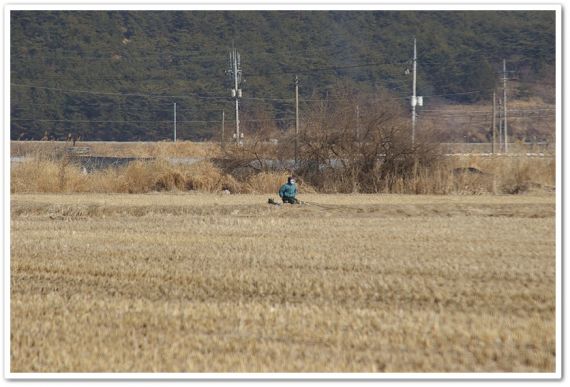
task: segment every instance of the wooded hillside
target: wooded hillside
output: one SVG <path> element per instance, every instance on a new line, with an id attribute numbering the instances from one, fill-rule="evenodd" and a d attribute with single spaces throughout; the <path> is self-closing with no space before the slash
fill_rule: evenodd
<path id="1" fill-rule="evenodd" d="M 233 43 L 240 53 L 244 79 L 241 106 L 243 125 L 250 130 L 267 125 L 283 130 L 294 124 L 294 77 L 299 76 L 302 108 L 312 101 L 333 96 L 339 83 L 365 95 L 387 90 L 407 105 L 412 83 L 411 68 L 414 35 L 418 46 L 418 95 L 437 96 L 451 103 L 475 103 L 489 100 L 493 87 L 500 85 L 503 57 L 508 63 L 509 77 L 518 79 L 511 92 L 513 97 L 530 98 L 541 92 L 543 99 L 553 98 L 555 54 L 555 13 L 551 11 L 390 12 L 276 11 L 12 11 L 10 29 L 11 139 L 66 138 L 70 133 L 86 140 L 160 140 L 172 138 L 173 104 L 177 104 L 178 138 L 197 140 L 218 136 L 224 109 L 227 125 L 232 123 L 234 103 L 230 96 L 228 53 Z"/>

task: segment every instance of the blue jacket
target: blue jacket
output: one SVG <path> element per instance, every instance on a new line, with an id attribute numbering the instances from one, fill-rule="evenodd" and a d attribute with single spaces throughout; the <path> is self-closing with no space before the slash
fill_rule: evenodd
<path id="1" fill-rule="evenodd" d="M 297 189 L 295 184 L 285 183 L 287 184 L 282 185 L 280 189 L 279 190 L 279 195 L 281 198 L 286 197 L 295 197 L 297 192 Z"/>

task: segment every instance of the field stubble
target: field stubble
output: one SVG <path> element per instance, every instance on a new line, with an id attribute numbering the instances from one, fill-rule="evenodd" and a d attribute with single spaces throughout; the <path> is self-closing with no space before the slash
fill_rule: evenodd
<path id="1" fill-rule="evenodd" d="M 553 372 L 555 363 L 555 209 L 553 194 L 504 196 L 304 195 L 302 199 L 325 206 L 276 207 L 265 204 L 267 196 L 166 193 L 141 195 L 103 194 L 14 194 L 11 198 L 11 372 L 19 372 L 381 372 Z"/>

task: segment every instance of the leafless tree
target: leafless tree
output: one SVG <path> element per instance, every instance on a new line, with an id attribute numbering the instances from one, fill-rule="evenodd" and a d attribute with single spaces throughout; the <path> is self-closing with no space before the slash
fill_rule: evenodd
<path id="1" fill-rule="evenodd" d="M 381 94 L 368 99 L 343 88 L 341 94 L 324 101 L 320 101 L 313 105 L 306 116 L 301 139 L 301 164 L 297 173 L 317 188 L 340 192 L 378 192 L 383 189 L 389 189 L 397 179 L 410 179 L 414 177 L 419 166 L 424 166 L 434 161 L 437 157 L 436 147 L 426 140 L 426 136 L 418 135 L 413 145 L 411 139 L 411 123 L 401 104 L 388 94 Z M 354 114 L 357 106 L 359 115 Z"/>

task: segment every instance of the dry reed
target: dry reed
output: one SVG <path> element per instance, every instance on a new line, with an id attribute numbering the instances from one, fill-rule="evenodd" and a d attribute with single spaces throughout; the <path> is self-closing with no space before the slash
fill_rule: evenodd
<path id="1" fill-rule="evenodd" d="M 79 165 L 38 148 L 32 156 L 11 166 L 11 192 L 91 192 L 142 193 L 157 191 L 197 191 L 212 192 L 227 190 L 233 193 L 275 193 L 286 180 L 288 172 L 280 171 L 251 174 L 238 178 L 224 172 L 206 159 L 190 165 L 174 164 L 163 158 L 158 158 L 151 161 L 135 161 L 123 167 L 102 169 L 89 174 L 84 173 Z M 399 176 L 389 176 L 377 185 L 376 191 L 387 193 L 441 194 L 522 193 L 537 189 L 550 191 L 555 189 L 556 165 L 554 158 L 519 157 L 489 157 L 468 156 L 447 158 L 428 167 L 419 168 L 413 177 L 405 179 Z M 330 171 L 323 175 L 324 183 L 322 190 L 329 193 L 343 193 L 358 192 L 359 188 L 350 177 L 335 171 Z M 301 182 L 300 188 L 306 192 L 314 192 L 313 188 Z"/>
<path id="2" fill-rule="evenodd" d="M 264 173 L 252 176 L 246 181 L 240 182 L 230 175 L 224 173 L 210 162 L 202 161 L 189 165 L 174 165 L 162 159 L 147 161 L 135 161 L 123 167 L 110 167 L 88 174 L 82 171 L 81 167 L 72 163 L 68 163 L 63 159 L 58 161 L 30 159 L 16 164 L 11 169 L 11 193 L 36 192 L 69 193 L 74 192 L 119 193 L 142 193 L 166 191 L 190 191 L 213 192 L 227 190 L 233 193 L 245 193 L 249 192 L 266 193 L 275 193 L 286 180 L 286 175 L 280 172 L 272 173 Z"/>
<path id="3" fill-rule="evenodd" d="M 282 184 L 287 181 L 287 178 L 289 174 L 288 172 L 279 172 L 275 173 L 263 172 L 258 174 L 253 175 L 248 178 L 246 183 L 247 191 L 253 193 L 273 193 L 277 192 Z"/>

